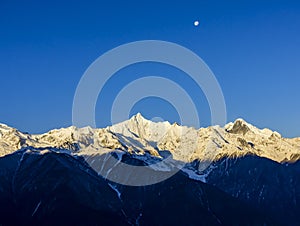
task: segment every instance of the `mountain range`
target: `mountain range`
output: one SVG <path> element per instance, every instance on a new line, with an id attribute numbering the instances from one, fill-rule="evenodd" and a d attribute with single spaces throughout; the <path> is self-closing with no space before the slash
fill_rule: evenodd
<path id="1" fill-rule="evenodd" d="M 175 224 L 186 225 L 298 225 L 298 215 L 300 211 L 300 138 L 283 138 L 278 132 L 267 129 L 260 129 L 240 118 L 222 127 L 218 126 L 197 129 L 167 122 L 153 122 L 144 118 L 140 113 L 128 120 L 105 128 L 95 129 L 88 127 L 81 128 L 71 127 L 53 130 L 43 134 L 29 134 L 0 123 L 0 225 L 154 225 L 171 225 Z M 120 165 L 125 164 L 135 166 L 146 166 L 141 176 L 134 167 L 120 173 Z M 137 182 L 143 183 L 138 187 Z"/>

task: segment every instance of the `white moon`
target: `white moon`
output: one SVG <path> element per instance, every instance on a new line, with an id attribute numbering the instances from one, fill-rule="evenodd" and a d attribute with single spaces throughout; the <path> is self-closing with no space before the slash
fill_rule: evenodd
<path id="1" fill-rule="evenodd" d="M 197 20 L 195 21 L 194 22 L 194 26 L 198 26 L 199 25 L 199 21 Z"/>

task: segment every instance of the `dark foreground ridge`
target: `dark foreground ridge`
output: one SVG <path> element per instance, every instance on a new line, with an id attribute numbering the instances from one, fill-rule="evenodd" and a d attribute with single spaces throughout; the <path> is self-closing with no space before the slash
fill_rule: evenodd
<path id="1" fill-rule="evenodd" d="M 187 175 L 180 171 L 175 175 L 167 180 L 157 184 L 148 186 L 136 187 L 117 185 L 97 175 L 82 158 L 71 156 L 67 154 L 51 152 L 43 154 L 26 153 L 26 149 L 0 158 L 0 225 L 275 225 L 271 215 L 266 214 L 254 205 L 247 203 L 246 199 L 242 200 L 211 185 L 190 179 Z"/>

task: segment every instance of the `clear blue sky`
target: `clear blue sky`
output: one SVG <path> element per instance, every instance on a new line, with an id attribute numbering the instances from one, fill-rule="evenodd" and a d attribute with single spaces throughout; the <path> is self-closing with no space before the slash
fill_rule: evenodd
<path id="1" fill-rule="evenodd" d="M 300 92 L 300 4 L 295 1 L 263 1 L 259 0 L 245 1 L 120 1 L 50 1 L 46 3 L 40 1 L 11 1 L 5 0 L 0 2 L 0 122 L 13 126 L 21 130 L 36 133 L 44 132 L 50 129 L 72 125 L 72 104 L 74 92 L 83 73 L 94 60 L 109 49 L 128 42 L 147 39 L 156 39 L 174 42 L 189 48 L 200 56 L 213 71 L 222 87 L 227 106 L 228 122 L 240 117 L 255 125 L 276 130 L 289 137 L 300 136 L 300 106 L 299 102 Z M 98 100 L 96 116 L 97 126 L 101 127 L 109 124 L 109 112 L 113 99 L 123 86 L 138 77 L 147 74 L 159 74 L 171 78 L 190 91 L 190 95 L 199 101 L 197 105 L 203 127 L 210 124 L 210 112 L 204 94 L 184 74 L 173 68 L 153 63 L 146 63 L 131 66 L 117 73 L 107 84 Z M 178 115 L 169 104 L 159 98 L 149 98 L 139 102 L 132 110 L 132 114 L 139 111 L 149 118 L 159 116 L 172 122 L 178 120 Z M 201 21 L 197 28 L 192 24 L 197 19 Z"/>

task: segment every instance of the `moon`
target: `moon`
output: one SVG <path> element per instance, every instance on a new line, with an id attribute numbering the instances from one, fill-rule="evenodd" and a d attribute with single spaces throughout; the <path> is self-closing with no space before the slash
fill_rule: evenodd
<path id="1" fill-rule="evenodd" d="M 195 21 L 194 22 L 194 26 L 198 26 L 199 25 L 199 21 L 197 20 Z"/>

